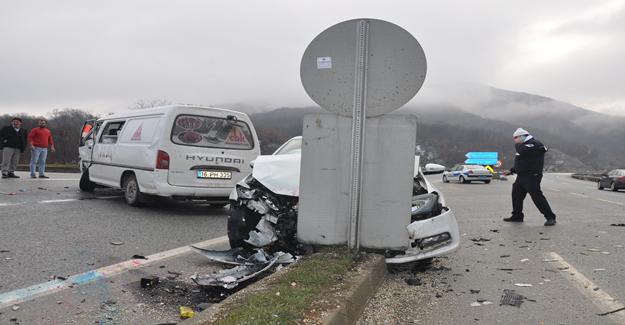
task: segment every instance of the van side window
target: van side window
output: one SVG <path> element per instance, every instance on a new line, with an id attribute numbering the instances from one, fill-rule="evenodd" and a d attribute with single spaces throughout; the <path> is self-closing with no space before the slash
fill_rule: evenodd
<path id="1" fill-rule="evenodd" d="M 113 144 L 117 142 L 118 136 L 125 122 L 123 121 L 117 121 L 115 122 L 110 122 L 106 124 L 99 139 L 99 143 L 108 144 Z"/>

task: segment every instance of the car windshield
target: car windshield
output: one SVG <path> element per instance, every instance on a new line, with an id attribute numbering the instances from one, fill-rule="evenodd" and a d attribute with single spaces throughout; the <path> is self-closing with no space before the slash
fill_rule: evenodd
<path id="1" fill-rule="evenodd" d="M 296 138 L 290 140 L 286 143 L 273 154 L 276 155 L 280 155 L 291 154 L 300 153 L 301 151 L 302 139 L 300 138 Z"/>
<path id="2" fill-rule="evenodd" d="M 228 149 L 237 149 L 248 150 L 254 148 L 254 141 L 249 127 L 247 123 L 237 120 L 213 117 L 190 115 L 179 115 L 174 122 L 171 138 L 171 142 L 182 145 Z"/>

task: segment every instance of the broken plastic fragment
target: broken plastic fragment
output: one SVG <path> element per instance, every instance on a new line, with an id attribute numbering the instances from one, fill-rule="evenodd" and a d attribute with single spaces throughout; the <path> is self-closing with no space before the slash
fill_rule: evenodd
<path id="1" fill-rule="evenodd" d="M 264 215 L 258 223 L 256 227 L 257 230 L 253 230 L 249 232 L 249 238 L 244 241 L 256 247 L 264 247 L 274 242 L 278 239 L 273 227 L 267 220 Z"/>
<path id="2" fill-rule="evenodd" d="M 249 265 L 241 265 L 227 270 L 223 270 L 213 274 L 201 275 L 194 274 L 191 278 L 195 283 L 201 286 L 223 287 L 227 289 L 232 289 L 236 287 L 241 283 L 254 278 L 271 268 L 282 255 L 283 253 L 279 252 L 274 255 L 274 257 L 265 264 Z"/>
<path id="3" fill-rule="evenodd" d="M 229 250 L 224 251 L 220 251 L 210 250 L 194 246 L 191 246 L 192 249 L 208 258 L 210 260 L 226 264 L 240 265 L 245 263 L 248 261 L 240 255 L 244 249 L 241 247 L 233 248 Z"/>

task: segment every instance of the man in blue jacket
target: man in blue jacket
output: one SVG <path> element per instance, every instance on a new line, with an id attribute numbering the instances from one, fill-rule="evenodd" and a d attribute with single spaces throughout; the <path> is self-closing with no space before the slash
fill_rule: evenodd
<path id="1" fill-rule="evenodd" d="M 23 153 L 27 145 L 27 131 L 21 127 L 23 121 L 18 116 L 12 119 L 11 125 L 3 127 L 0 131 L 0 149 L 2 149 L 2 162 L 1 166 L 2 178 L 18 178 L 20 177 L 14 174 L 15 169 L 20 157 L 21 153 Z"/>
<path id="2" fill-rule="evenodd" d="M 512 204 L 513 206 L 512 217 L 502 219 L 507 222 L 522 222 L 524 217 L 523 210 L 523 202 L 528 192 L 538 210 L 546 217 L 545 226 L 552 226 L 556 224 L 556 217 L 551 208 L 540 187 L 541 181 L 543 176 L 544 156 L 547 151 L 546 146 L 536 139 L 527 131 L 519 127 L 513 134 L 513 139 L 515 143 L 516 154 L 513 168 L 506 175 L 517 173 L 517 177 L 512 189 Z"/>

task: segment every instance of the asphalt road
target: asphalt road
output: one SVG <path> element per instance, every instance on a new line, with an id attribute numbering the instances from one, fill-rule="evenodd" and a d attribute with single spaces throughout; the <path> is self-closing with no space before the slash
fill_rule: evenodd
<path id="1" fill-rule="evenodd" d="M 400 324 L 409 323 L 432 324 L 625 324 L 625 310 L 605 317 L 597 314 L 619 308 L 625 300 L 625 227 L 614 227 L 612 223 L 625 223 L 625 192 L 598 191 L 594 183 L 574 179 L 565 174 L 546 174 L 543 181 L 543 190 L 557 216 L 558 224 L 553 227 L 543 227 L 544 219 L 528 197 L 525 202 L 525 222 L 521 224 L 504 223 L 501 219 L 510 215 L 511 207 L 510 195 L 513 178 L 508 181 L 494 181 L 490 184 L 474 184 L 442 183 L 439 176 L 431 176 L 432 181 L 445 195 L 458 220 L 462 237 L 461 248 L 450 256 L 435 260 L 433 269 L 423 272 L 405 271 L 389 275 L 376 296 L 369 304 L 361 324 Z M 512 289 L 528 298 L 519 308 L 498 305 L 504 289 Z M 414 275 L 424 283 L 419 286 L 408 286 L 404 280 Z M 519 287 L 514 284 L 530 284 L 532 287 Z M 477 301 L 489 301 L 478 305 Z"/>
<path id="2" fill-rule="evenodd" d="M 145 256 L 225 235 L 226 229 L 227 208 L 214 208 L 207 205 L 183 203 L 160 199 L 151 206 L 136 209 L 125 204 L 121 191 L 98 189 L 92 194 L 81 193 L 77 188 L 78 174 L 50 173 L 51 179 L 43 180 L 27 178 L 28 173 L 17 173 L 22 179 L 1 179 L 0 184 L 0 275 L 0 294 L 51 280 L 55 276 L 65 277 L 128 260 L 136 254 Z M 10 315 L 4 313 L 0 318 L 0 323 L 4 324 Z M 112 242 L 123 243 L 113 246 Z"/>
<path id="3" fill-rule="evenodd" d="M 422 286 L 408 286 L 403 280 L 414 272 L 405 271 L 390 275 L 368 307 L 361 324 L 616 324 L 625 322 L 625 311 L 608 316 L 597 316 L 625 299 L 625 227 L 612 227 L 610 223 L 625 223 L 625 192 L 598 191 L 593 183 L 573 179 L 564 174 L 547 174 L 543 182 L 543 188 L 558 217 L 558 226 L 548 228 L 528 197 L 526 201 L 526 223 L 508 224 L 500 221 L 510 213 L 510 192 L 512 181 L 495 181 L 490 184 L 442 184 L 439 174 L 431 177 L 436 186 L 444 193 L 459 222 L 462 236 L 461 248 L 450 256 L 436 260 L 432 269 L 414 274 L 424 282 Z M 177 322 L 177 306 L 198 304 L 189 276 L 195 272 L 211 272 L 218 268 L 196 254 L 175 250 L 186 245 L 217 238 L 212 247 L 225 248 L 226 209 L 161 200 L 153 207 L 135 208 L 127 206 L 118 191 L 101 190 L 86 196 L 77 190 L 77 174 L 51 174 L 51 180 L 0 180 L 0 301 L 15 290 L 46 283 L 52 277 L 74 275 L 103 267 L 119 271 L 89 284 L 72 286 L 22 303 L 0 306 L 0 324 L 15 324 L 10 319 L 15 318 L 22 324 L 120 324 Z M 513 289 L 529 298 L 520 308 L 498 304 L 504 289 Z M 157 275 L 170 282 L 157 290 L 147 291 L 139 288 L 139 279 L 147 275 Z M 145 266 L 130 258 L 135 254 L 149 255 L 173 249 L 166 257 L 151 258 Z M 472 307 L 477 300 L 486 300 L 494 303 Z M 533 287 L 516 287 L 514 283 L 527 283 Z M 481 237 L 488 241 L 472 242 Z M 583 278 L 590 282 L 579 285 Z M 124 242 L 116 246 L 110 242 Z"/>

